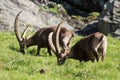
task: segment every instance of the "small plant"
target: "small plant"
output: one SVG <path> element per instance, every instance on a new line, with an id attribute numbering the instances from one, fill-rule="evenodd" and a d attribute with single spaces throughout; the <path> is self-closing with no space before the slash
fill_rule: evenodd
<path id="1" fill-rule="evenodd" d="M 57 9 L 57 3 L 54 7 L 50 8 L 47 6 L 39 6 L 39 11 L 44 11 L 51 12 L 57 14 L 58 10 Z"/>
<path id="2" fill-rule="evenodd" d="M 71 18 L 74 19 L 82 20 L 82 16 L 80 16 L 72 15 Z"/>
<path id="3" fill-rule="evenodd" d="M 88 19 L 92 19 L 91 20 L 97 19 L 100 14 L 101 13 L 95 12 L 93 12 L 89 14 Z"/>

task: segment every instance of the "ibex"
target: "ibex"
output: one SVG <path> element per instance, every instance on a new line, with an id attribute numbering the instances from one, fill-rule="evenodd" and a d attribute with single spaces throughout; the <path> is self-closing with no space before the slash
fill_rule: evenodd
<path id="1" fill-rule="evenodd" d="M 36 32 L 33 36 L 27 39 L 25 39 L 25 35 L 27 31 L 28 27 L 24 30 L 20 38 L 18 27 L 19 27 L 18 24 L 18 20 L 19 14 L 22 12 L 19 12 L 16 16 L 14 24 L 14 29 L 16 37 L 19 43 L 20 48 L 20 52 L 23 52 L 24 54 L 24 49 L 32 46 L 37 45 L 37 55 L 40 55 L 40 48 L 47 48 L 48 52 L 49 52 L 49 56 L 53 55 L 51 53 L 51 49 L 48 42 L 48 36 L 50 32 L 54 32 L 55 31 L 57 27 L 55 25 L 54 27 L 42 28 Z M 69 43 L 70 43 L 72 36 L 73 38 L 73 33 L 69 30 L 63 27 L 62 26 L 59 37 L 60 39 L 60 43 L 64 49 L 69 47 Z"/>
<path id="2" fill-rule="evenodd" d="M 107 39 L 105 35 L 99 32 L 94 33 L 79 40 L 75 45 L 68 49 L 60 50 L 59 45 L 59 38 L 60 28 L 61 30 L 60 26 L 61 25 L 59 25 L 56 32 L 54 33 L 52 31 L 49 35 L 49 37 L 48 41 L 49 39 L 49 44 L 54 53 L 56 54 L 58 62 L 59 65 L 64 63 L 67 58 L 71 58 L 79 60 L 80 62 L 82 61 L 86 61 L 84 62 L 91 60 L 93 63 L 95 60 L 95 58 L 98 62 L 99 60 L 99 58 L 102 54 L 101 60 L 104 61 L 104 58 L 106 54 L 107 43 Z M 53 43 L 52 37 L 54 37 L 53 33 L 54 35 L 55 34 L 56 44 Z"/>

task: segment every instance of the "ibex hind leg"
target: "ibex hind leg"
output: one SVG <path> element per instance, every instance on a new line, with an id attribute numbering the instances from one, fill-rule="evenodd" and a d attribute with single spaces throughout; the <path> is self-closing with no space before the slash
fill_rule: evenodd
<path id="1" fill-rule="evenodd" d="M 98 52 L 95 50 L 93 50 L 93 54 L 95 57 L 98 63 L 99 59 Z"/>
<path id="2" fill-rule="evenodd" d="M 103 48 L 101 52 L 102 54 L 101 60 L 104 61 L 105 56 L 106 54 L 106 50 L 104 49 Z"/>
<path id="3" fill-rule="evenodd" d="M 102 55 L 101 61 L 102 60 L 103 62 L 106 54 L 107 44 L 107 39 L 106 42 L 103 42 L 101 51 Z"/>

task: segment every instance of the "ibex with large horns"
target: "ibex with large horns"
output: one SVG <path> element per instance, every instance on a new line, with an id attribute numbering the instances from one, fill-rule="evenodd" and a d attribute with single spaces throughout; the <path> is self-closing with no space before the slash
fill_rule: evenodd
<path id="1" fill-rule="evenodd" d="M 49 44 L 51 48 L 56 55 L 58 60 L 58 64 L 63 64 L 67 58 L 71 58 L 79 60 L 80 62 L 82 61 L 86 61 L 84 62 L 91 60 L 93 62 L 94 62 L 96 58 L 97 61 L 99 61 L 99 57 L 102 55 L 103 56 L 101 58 L 103 62 L 104 60 L 104 58 L 106 54 L 107 44 L 107 39 L 105 35 L 99 32 L 94 33 L 79 40 L 75 45 L 68 49 L 60 50 L 59 45 L 59 37 L 60 29 L 61 29 L 60 25 L 59 25 L 56 32 L 55 33 L 51 32 L 49 35 Z M 53 43 L 52 36 L 53 38 L 55 34 L 56 40 L 56 44 Z"/>
<path id="2" fill-rule="evenodd" d="M 50 32 L 54 32 L 56 30 L 57 26 L 45 28 L 42 28 L 36 32 L 33 36 L 28 39 L 25 39 L 25 35 L 27 31 L 28 27 L 24 30 L 21 37 L 20 38 L 18 27 L 19 27 L 18 24 L 18 20 L 19 14 L 22 12 L 19 12 L 16 16 L 14 24 L 14 29 L 16 37 L 19 43 L 20 48 L 20 52 L 23 52 L 24 53 L 25 46 L 27 48 L 31 46 L 37 45 L 38 46 L 37 49 L 37 55 L 40 55 L 40 48 L 47 48 L 48 51 L 50 56 L 52 55 L 50 49 L 51 51 L 51 49 L 48 42 L 48 36 Z M 69 30 L 63 27 L 62 26 L 59 37 L 60 39 L 60 43 L 64 49 L 69 47 L 69 43 L 70 43 L 72 36 L 73 38 L 73 33 Z"/>

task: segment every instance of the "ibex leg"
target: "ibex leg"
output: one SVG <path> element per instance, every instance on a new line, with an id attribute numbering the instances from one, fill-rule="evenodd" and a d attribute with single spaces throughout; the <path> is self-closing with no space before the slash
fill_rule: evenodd
<path id="1" fill-rule="evenodd" d="M 98 62 L 99 60 L 99 58 L 97 50 L 93 50 L 93 54 L 95 57 Z"/>
<path id="2" fill-rule="evenodd" d="M 40 48 L 41 48 L 38 44 L 37 51 L 37 56 L 40 56 Z"/>
<path id="3" fill-rule="evenodd" d="M 50 47 L 48 47 L 47 50 L 48 50 L 49 56 L 53 56 L 52 55 Z"/>

